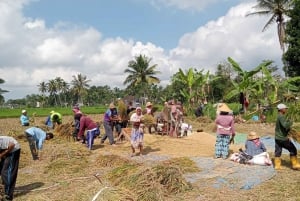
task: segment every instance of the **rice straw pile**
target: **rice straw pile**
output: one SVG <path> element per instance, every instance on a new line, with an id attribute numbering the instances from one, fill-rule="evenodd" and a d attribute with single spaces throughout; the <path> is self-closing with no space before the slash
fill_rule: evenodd
<path id="1" fill-rule="evenodd" d="M 298 131 L 294 128 L 292 128 L 289 132 L 289 136 L 294 140 L 299 143 L 300 143 L 300 131 Z"/>

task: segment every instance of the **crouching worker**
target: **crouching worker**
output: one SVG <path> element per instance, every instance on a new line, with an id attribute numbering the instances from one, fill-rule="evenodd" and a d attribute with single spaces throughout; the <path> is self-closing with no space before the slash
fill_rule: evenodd
<path id="1" fill-rule="evenodd" d="M 25 130 L 25 134 L 28 141 L 30 150 L 32 155 L 33 160 L 41 160 L 42 156 L 42 151 L 43 145 L 45 140 L 49 140 L 53 138 L 54 137 L 53 133 L 47 133 L 41 129 L 37 127 L 32 127 Z"/>
<path id="2" fill-rule="evenodd" d="M 87 142 L 87 147 L 91 150 L 94 143 L 94 139 L 101 134 L 100 133 L 99 125 L 95 122 L 89 117 L 85 115 L 78 115 L 78 116 L 80 119 L 79 131 L 77 135 L 77 139 L 80 140 L 82 140 L 82 143 L 85 144 L 85 139 Z M 87 130 L 86 135 L 86 139 L 84 135 L 85 130 Z"/>
<path id="3" fill-rule="evenodd" d="M 0 169 L 2 182 L 4 185 L 4 194 L 2 200 L 8 201 L 13 200 L 13 195 L 17 178 L 19 164 L 20 154 L 20 145 L 13 137 L 5 136 L 0 136 L 0 156 L 1 160 L 0 165 Z"/>

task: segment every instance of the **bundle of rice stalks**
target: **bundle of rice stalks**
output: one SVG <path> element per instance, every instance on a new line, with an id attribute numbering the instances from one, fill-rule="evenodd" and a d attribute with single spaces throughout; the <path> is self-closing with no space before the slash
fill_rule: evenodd
<path id="1" fill-rule="evenodd" d="M 147 114 L 146 113 L 143 117 L 143 123 L 147 126 L 151 125 L 156 124 L 155 118 L 151 115 Z"/>
<path id="2" fill-rule="evenodd" d="M 120 157 L 121 156 L 115 155 L 100 155 L 96 160 L 96 162 L 97 166 L 104 167 L 111 167 L 122 166 L 122 165 L 130 163 L 130 161 L 128 159 Z"/>
<path id="3" fill-rule="evenodd" d="M 57 136 L 70 137 L 72 135 L 74 128 L 72 125 L 72 122 L 67 122 L 69 123 L 58 125 L 56 126 L 54 130 L 54 134 L 59 135 Z"/>
<path id="4" fill-rule="evenodd" d="M 125 188 L 136 194 L 137 200 L 145 201 L 160 200 L 164 200 L 165 196 L 172 195 L 185 192 L 192 189 L 191 183 L 186 182 L 183 176 L 183 172 L 180 168 L 176 166 L 172 166 L 165 164 L 159 164 L 152 167 L 147 167 L 136 164 L 129 164 L 127 163 L 112 170 L 109 174 L 108 178 L 119 188 Z"/>
<path id="5" fill-rule="evenodd" d="M 289 132 L 289 136 L 294 140 L 299 143 L 300 143 L 300 131 L 298 131 L 294 128 L 292 128 Z"/>

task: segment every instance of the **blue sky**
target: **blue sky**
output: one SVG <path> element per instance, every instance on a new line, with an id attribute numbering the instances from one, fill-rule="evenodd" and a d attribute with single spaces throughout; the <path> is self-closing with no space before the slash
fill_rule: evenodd
<path id="1" fill-rule="evenodd" d="M 73 75 L 83 74 L 91 81 L 89 85 L 118 87 L 122 89 L 126 87 L 122 84 L 126 77 L 124 73 L 129 61 L 139 54 L 143 54 L 150 57 L 161 73 L 157 76 L 161 81 L 162 86 L 169 84 L 170 77 L 180 69 L 186 70 L 191 67 L 214 73 L 218 64 L 226 62 L 227 58 L 231 57 L 240 64 L 243 69 L 248 70 L 252 69 L 258 65 L 264 60 L 273 60 L 275 65 L 282 69 L 280 49 L 275 25 L 271 26 L 266 32 L 261 31 L 268 19 L 256 16 L 246 18 L 246 14 L 252 11 L 257 0 L 106 0 L 0 0 L 0 77 L 6 81 L 0 87 L 10 92 L 3 94 L 6 100 L 11 99 L 24 98 L 27 94 L 39 94 L 37 85 L 59 77 L 70 83 Z"/>
<path id="2" fill-rule="evenodd" d="M 151 5 L 150 1 L 140 0 L 42 0 L 32 3 L 24 8 L 24 14 L 29 17 L 36 18 L 43 18 L 46 22 L 46 26 L 53 26 L 60 21 L 70 22 L 80 26 L 93 26 L 102 32 L 104 37 L 121 37 L 125 39 L 133 39 L 141 41 L 144 43 L 150 41 L 160 46 L 168 49 L 176 47 L 179 39 L 184 33 L 193 31 L 207 22 L 225 14 L 229 8 L 238 3 L 238 0 L 234 0 L 220 1 L 206 7 L 199 11 L 195 10 L 184 10 L 174 7 L 176 6 L 169 7 L 163 4 L 158 7 Z"/>

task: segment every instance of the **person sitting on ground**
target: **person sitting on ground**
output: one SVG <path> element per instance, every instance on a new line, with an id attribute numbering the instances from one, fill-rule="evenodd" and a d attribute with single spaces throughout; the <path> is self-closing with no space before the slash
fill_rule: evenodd
<path id="1" fill-rule="evenodd" d="M 2 192 L 4 191 L 4 195 L 3 195 L 1 200 L 6 201 L 8 201 L 13 200 L 13 196 L 17 178 L 18 172 L 19 163 L 21 148 L 20 150 L 20 145 L 18 141 L 12 137 L 8 136 L 0 136 L 0 158 L 1 160 L 0 165 L 1 163 L 0 168 L 2 183 L 4 186 L 4 188 Z"/>
<path id="2" fill-rule="evenodd" d="M 245 152 L 249 155 L 253 157 L 250 161 L 248 161 L 249 164 L 266 165 L 271 165 L 272 163 L 266 148 L 264 144 L 261 140 L 257 133 L 252 131 L 248 134 L 247 139 L 245 143 L 245 148 L 246 148 Z"/>
<path id="3" fill-rule="evenodd" d="M 53 125 L 53 130 L 57 125 L 61 125 L 62 123 L 62 115 L 60 113 L 53 111 L 51 111 L 50 114 L 50 118 Z"/>
<path id="4" fill-rule="evenodd" d="M 22 113 L 20 117 L 20 121 L 22 126 L 29 126 L 29 118 L 27 114 L 27 111 L 26 110 L 22 110 Z"/>
<path id="5" fill-rule="evenodd" d="M 131 142 L 131 146 L 132 152 L 131 156 L 134 156 L 135 154 L 135 149 L 139 149 L 139 154 L 142 155 L 143 147 L 143 140 L 144 136 L 143 125 L 143 118 L 142 111 L 141 107 L 137 107 L 136 110 L 136 112 L 131 115 L 130 120 L 130 121 L 133 126 L 132 125 Z"/>
<path id="6" fill-rule="evenodd" d="M 47 133 L 43 130 L 37 127 L 31 127 L 27 129 L 26 128 L 25 133 L 26 137 L 29 144 L 29 145 L 33 160 L 41 160 L 42 156 L 42 151 L 43 145 L 45 140 L 49 140 L 53 138 L 54 137 L 53 133 Z"/>

